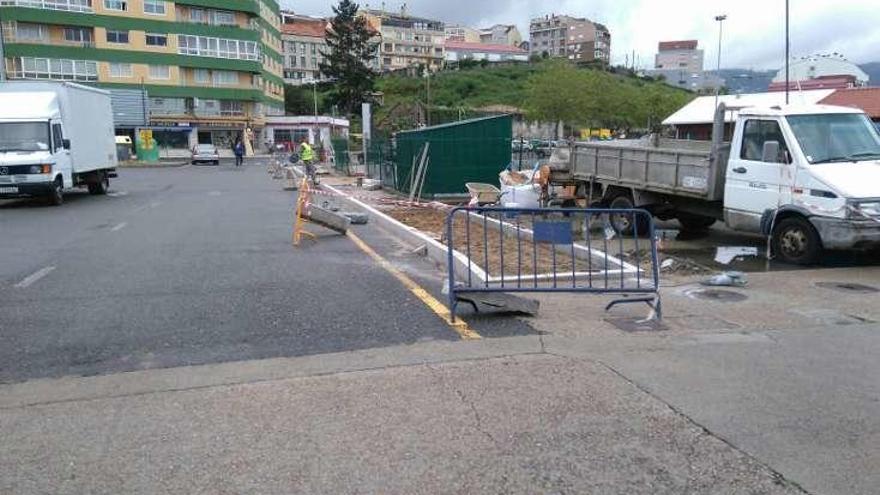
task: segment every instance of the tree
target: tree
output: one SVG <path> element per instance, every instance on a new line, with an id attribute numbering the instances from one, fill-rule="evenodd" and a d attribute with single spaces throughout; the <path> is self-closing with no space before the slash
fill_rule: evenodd
<path id="1" fill-rule="evenodd" d="M 577 70 L 565 61 L 554 61 L 547 63 L 546 69 L 531 77 L 527 83 L 525 105 L 528 116 L 535 121 L 552 122 L 562 122 L 570 125 L 581 120 L 584 116 L 585 103 L 582 93 L 581 78 Z"/>
<path id="2" fill-rule="evenodd" d="M 333 7 L 334 16 L 326 40 L 328 51 L 320 67 L 322 74 L 334 81 L 336 85 L 334 94 L 336 103 L 348 116 L 360 104 L 373 89 L 375 75 L 368 65 L 374 56 L 374 48 L 370 41 L 373 36 L 372 30 L 367 23 L 364 17 L 358 16 L 359 5 L 348 0 L 340 0 L 339 4 Z"/>
<path id="3" fill-rule="evenodd" d="M 285 113 L 288 115 L 311 115 L 314 111 L 314 101 L 310 87 L 285 85 Z"/>

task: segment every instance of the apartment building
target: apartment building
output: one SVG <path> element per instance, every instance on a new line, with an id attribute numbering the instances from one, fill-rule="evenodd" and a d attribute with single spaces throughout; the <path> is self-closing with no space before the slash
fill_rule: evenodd
<path id="1" fill-rule="evenodd" d="M 530 23 L 530 38 L 529 49 L 532 56 L 559 58 L 566 58 L 573 61 L 584 63 L 598 61 L 609 64 L 611 53 L 611 35 L 606 26 L 584 18 L 579 18 L 563 15 L 549 15 L 533 19 Z"/>
<path id="2" fill-rule="evenodd" d="M 281 29 L 282 37 L 284 64 L 284 79 L 288 84 L 297 85 L 323 81 L 320 66 L 324 59 L 327 48 L 326 37 L 329 24 L 329 20 L 283 12 Z"/>
<path id="3" fill-rule="evenodd" d="M 505 24 L 497 24 L 491 27 L 479 30 L 479 42 L 484 44 L 501 45 L 516 47 L 520 47 L 523 42 L 523 38 L 517 26 Z"/>
<path id="4" fill-rule="evenodd" d="M 371 28 L 380 35 L 379 56 L 379 65 L 382 72 L 395 71 L 420 66 L 433 70 L 438 70 L 443 66 L 445 55 L 444 44 L 446 35 L 444 22 L 411 16 L 404 10 L 400 13 L 393 13 L 381 10 L 365 10 L 360 14 L 365 17 Z"/>
<path id="5" fill-rule="evenodd" d="M 5 47 L 2 68 L 9 79 L 31 79 L 77 81 L 111 90 L 114 97 L 127 91 L 139 91 L 143 96 L 144 120 L 136 126 L 150 128 L 162 148 L 188 149 L 197 142 L 210 142 L 225 148 L 237 136 L 255 137 L 264 126 L 266 115 L 283 114 L 283 73 L 278 4 L 273 0 L 236 1 L 203 0 L 0 0 L 0 23 Z"/>
<path id="6" fill-rule="evenodd" d="M 725 82 L 715 74 L 704 70 L 704 51 L 699 48 L 698 40 L 680 40 L 676 41 L 663 41 L 658 44 L 658 52 L 655 58 L 655 64 L 653 69 L 645 72 L 654 77 L 663 77 L 668 85 L 674 86 L 694 91 L 703 91 L 712 90 L 723 86 Z"/>
<path id="7" fill-rule="evenodd" d="M 448 41 L 470 43 L 481 43 L 481 31 L 470 27 L 458 25 L 452 25 L 450 26 L 446 26 L 445 31 L 445 39 Z"/>

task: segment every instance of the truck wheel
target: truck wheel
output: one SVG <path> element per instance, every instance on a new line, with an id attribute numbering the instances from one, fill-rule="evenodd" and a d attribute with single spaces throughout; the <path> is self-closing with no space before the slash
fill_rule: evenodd
<path id="1" fill-rule="evenodd" d="M 692 214 L 680 214 L 676 217 L 679 222 L 683 230 L 687 232 L 704 232 L 717 222 L 715 218 Z"/>
<path id="2" fill-rule="evenodd" d="M 621 213 L 609 214 L 609 219 L 612 227 L 620 236 L 631 236 L 635 234 L 641 236 L 647 234 L 649 229 L 649 219 L 642 215 L 637 215 Z M 612 209 L 635 209 L 633 199 L 627 193 L 623 193 L 612 198 L 607 206 Z"/>
<path id="3" fill-rule="evenodd" d="M 88 186 L 89 193 L 93 195 L 102 195 L 106 194 L 109 188 L 109 179 L 106 175 L 102 173 L 99 177 L 99 181 L 95 183 L 90 183 Z"/>
<path id="4" fill-rule="evenodd" d="M 54 206 L 59 206 L 63 204 L 63 183 L 61 178 L 57 178 L 53 184 L 53 186 L 48 198 L 49 205 Z"/>
<path id="5" fill-rule="evenodd" d="M 817 262 L 822 251 L 821 239 L 812 224 L 806 219 L 802 217 L 790 217 L 782 220 L 775 227 L 772 237 L 772 249 L 775 256 L 780 260 L 787 263 L 801 265 L 809 265 Z"/>

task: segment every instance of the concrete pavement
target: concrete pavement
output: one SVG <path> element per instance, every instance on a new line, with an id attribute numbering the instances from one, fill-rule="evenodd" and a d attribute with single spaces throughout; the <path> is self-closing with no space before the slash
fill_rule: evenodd
<path id="1" fill-rule="evenodd" d="M 470 317 L 484 340 L 465 342 L 344 237 L 327 236 L 298 252 L 288 248 L 291 197 L 260 168 L 237 170 L 227 166 L 127 171 L 109 198 L 77 197 L 60 210 L 11 204 L 0 208 L 0 383 L 0 493 L 774 493 L 873 494 L 880 481 L 880 391 L 874 378 L 880 374 L 878 294 L 829 289 L 817 282 L 848 281 L 880 287 L 880 270 L 871 267 L 752 275 L 743 303 L 695 299 L 693 280 L 666 280 L 667 331 L 629 334 L 606 322 L 601 301 L 592 297 L 544 296 L 539 318 Z M 443 273 L 384 232 L 366 227 L 357 232 L 386 259 L 438 296 Z M 616 316 L 644 316 L 643 308 L 621 308 Z M 53 266 L 25 287 L 19 284 Z"/>

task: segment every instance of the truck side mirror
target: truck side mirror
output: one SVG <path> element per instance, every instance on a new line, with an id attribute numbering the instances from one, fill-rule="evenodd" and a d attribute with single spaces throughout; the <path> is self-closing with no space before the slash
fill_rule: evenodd
<path id="1" fill-rule="evenodd" d="M 767 163 L 776 163 L 780 161 L 779 154 L 780 156 L 780 143 L 777 141 L 766 141 L 763 146 L 762 158 L 762 162 Z"/>
<path id="2" fill-rule="evenodd" d="M 69 139 L 62 139 L 62 148 L 66 150 L 70 150 L 71 148 L 71 143 Z"/>

